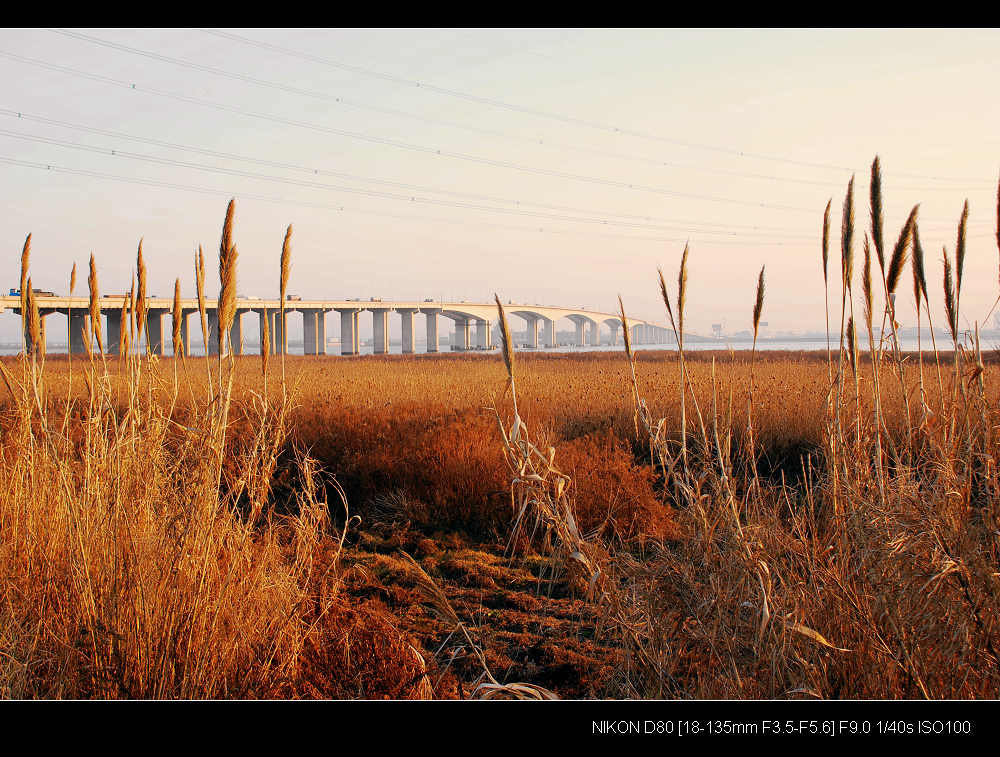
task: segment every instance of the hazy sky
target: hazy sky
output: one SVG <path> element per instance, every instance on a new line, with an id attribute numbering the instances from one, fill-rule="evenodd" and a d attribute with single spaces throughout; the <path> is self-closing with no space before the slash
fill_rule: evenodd
<path id="1" fill-rule="evenodd" d="M 956 227 L 964 198 L 971 202 L 969 248 L 963 295 L 962 320 L 982 319 L 997 295 L 996 196 L 1000 156 L 1000 34 L 994 30 L 224 30 L 99 30 L 0 30 L 0 201 L 5 209 L 2 237 L 9 286 L 17 286 L 19 253 L 25 234 L 33 233 L 32 277 L 35 286 L 65 293 L 71 266 L 96 254 L 104 293 L 127 291 L 140 236 L 155 295 L 168 296 L 178 275 L 185 295 L 193 295 L 192 254 L 201 242 L 214 262 L 226 201 L 234 195 L 241 294 L 276 297 L 278 258 L 285 227 L 294 224 L 291 291 L 308 297 L 461 298 L 485 300 L 495 290 L 505 299 L 613 310 L 620 292 L 631 314 L 663 321 L 655 268 L 662 264 L 672 285 L 685 239 L 691 241 L 688 323 L 698 332 L 721 320 L 731 332 L 749 326 L 757 271 L 767 264 L 766 319 L 773 330 L 822 329 L 824 320 L 820 236 L 823 208 L 833 198 L 832 280 L 838 279 L 841 205 L 850 173 L 857 172 L 856 217 L 859 229 L 867 228 L 869 166 L 876 153 L 882 157 L 887 237 L 894 239 L 912 205 L 920 202 L 920 225 L 937 325 L 941 325 L 941 249 L 954 253 Z M 13 331 L 14 318 L 5 313 L 0 329 Z M 901 309 L 900 321 L 912 321 L 912 308 Z M 912 300 L 909 269 L 902 288 Z"/>

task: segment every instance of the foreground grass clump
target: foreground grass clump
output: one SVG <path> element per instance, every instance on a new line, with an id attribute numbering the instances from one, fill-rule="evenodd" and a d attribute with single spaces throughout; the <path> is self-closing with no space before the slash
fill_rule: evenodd
<path id="1" fill-rule="evenodd" d="M 241 698 L 315 696 L 413 696 L 422 684 L 423 661 L 387 616 L 347 604 L 339 595 L 339 558 L 347 525 L 346 500 L 337 500 L 340 528 L 335 526 L 316 461 L 299 454 L 293 462 L 298 485 L 278 499 L 272 487 L 280 456 L 288 451 L 287 422 L 293 392 L 284 385 L 234 399 L 232 360 L 203 361 L 205 372 L 177 361 L 165 372 L 130 349 L 142 331 L 144 298 L 127 300 L 117 358 L 108 358 L 97 318 L 85 334 L 88 358 L 66 363 L 67 372 L 53 382 L 40 349 L 38 306 L 32 300 L 29 278 L 23 311 L 28 354 L 0 366 L 6 395 L 0 420 L 0 566 L 0 696 L 18 698 Z M 231 240 L 232 203 L 220 244 L 221 333 L 227 334 L 235 288 L 236 249 Z M 368 654 L 343 657 L 345 636 L 355 636 L 362 616 Z M 99 307 L 97 272 L 92 258 L 89 284 L 92 308 Z M 196 270 L 204 324 L 204 262 L 200 251 Z M 232 425 L 253 427 L 251 434 L 235 440 Z M 140 293 L 146 288 L 139 246 Z M 179 413 L 181 388 L 192 390 Z"/>
<path id="2" fill-rule="evenodd" d="M 954 272 L 946 251 L 942 278 L 953 351 L 947 360 L 932 341 L 937 392 L 925 378 L 922 353 L 914 365 L 902 358 L 897 340 L 894 296 L 911 249 L 915 302 L 931 320 L 915 207 L 889 256 L 883 253 L 880 168 L 877 158 L 872 167 L 872 241 L 865 237 L 861 309 L 868 342 L 867 366 L 860 355 L 853 277 L 853 178 L 848 186 L 842 221 L 842 302 L 839 358 L 828 353 L 824 418 L 818 426 L 819 446 L 803 450 L 797 471 L 762 477 L 758 445 L 764 437 L 754 395 L 756 354 L 751 351 L 745 419 L 734 424 L 732 394 L 721 393 L 713 360 L 709 401 L 689 381 L 683 346 L 687 247 L 681 260 L 675 301 L 661 272 L 659 288 L 679 346 L 680 439 L 670 432 L 677 416 L 655 419 L 639 382 L 627 330 L 625 342 L 636 427 L 663 479 L 663 498 L 673 506 L 681 538 L 640 551 L 632 544 L 589 535 L 578 529 L 568 477 L 554 463 L 557 450 L 531 443 L 518 406 L 512 348 L 503 308 L 498 297 L 513 420 L 501 423 L 502 448 L 508 461 L 517 528 L 526 521 L 551 555 L 554 569 L 576 574 L 605 619 L 604 633 L 618 638 L 626 660 L 611 689 L 617 697 L 995 698 L 1000 690 L 997 625 L 1000 614 L 1000 495 L 998 427 L 1000 416 L 975 329 L 965 343 L 957 327 L 964 261 L 967 204 L 959 221 Z M 877 257 L 884 301 L 881 336 L 874 299 L 872 245 Z M 761 270 L 752 304 L 752 325 L 756 336 L 764 303 L 765 272 Z M 823 238 L 824 280 L 828 258 L 829 204 Z M 866 370 L 872 382 L 863 399 L 860 380 Z M 1000 193 L 998 189 L 998 246 L 1000 242 Z"/>

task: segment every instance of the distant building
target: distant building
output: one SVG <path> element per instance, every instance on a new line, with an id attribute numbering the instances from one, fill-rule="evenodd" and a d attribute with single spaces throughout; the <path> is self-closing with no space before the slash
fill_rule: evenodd
<path id="1" fill-rule="evenodd" d="M 714 337 L 721 340 L 722 336 L 723 324 L 719 323 L 712 324 L 712 329 Z"/>

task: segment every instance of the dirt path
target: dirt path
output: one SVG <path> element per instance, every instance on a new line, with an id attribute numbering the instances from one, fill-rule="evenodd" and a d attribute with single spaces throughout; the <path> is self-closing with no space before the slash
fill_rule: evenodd
<path id="1" fill-rule="evenodd" d="M 473 543 L 453 533 L 436 533 L 433 538 L 404 527 L 378 526 L 356 533 L 342 560 L 347 595 L 393 615 L 400 630 L 408 635 L 425 659 L 436 698 L 466 697 L 483 670 L 464 637 L 423 603 L 416 572 L 400 553 L 409 553 L 442 589 L 476 644 L 481 647 L 492 675 L 501 683 L 526 682 L 555 691 L 561 698 L 602 697 L 616 671 L 619 651 L 595 639 L 597 617 L 591 604 L 571 595 L 565 581 L 538 581 L 546 562 L 538 555 L 511 559 L 503 556 L 503 544 Z"/>

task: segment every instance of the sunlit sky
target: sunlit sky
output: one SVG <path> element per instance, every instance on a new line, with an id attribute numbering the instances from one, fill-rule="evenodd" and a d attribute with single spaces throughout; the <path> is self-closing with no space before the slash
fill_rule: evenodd
<path id="1" fill-rule="evenodd" d="M 941 247 L 952 253 L 963 200 L 970 202 L 969 250 L 962 296 L 962 323 L 983 319 L 997 295 L 996 185 L 1000 166 L 1000 34 L 994 30 L 320 30 L 0 30 L 0 196 L 8 287 L 17 285 L 20 248 L 27 232 L 33 233 L 32 276 L 35 287 L 66 293 L 71 266 L 96 254 L 103 293 L 127 291 L 141 236 L 154 294 L 169 296 L 177 276 L 186 295 L 194 294 L 192 259 L 199 243 L 214 257 L 226 203 L 235 196 L 241 294 L 276 297 L 279 252 L 286 224 L 294 224 L 291 291 L 305 298 L 492 298 L 614 310 L 620 292 L 631 315 L 664 322 L 655 269 L 662 265 L 673 288 L 684 242 L 691 240 L 688 324 L 705 334 L 715 322 L 734 332 L 749 327 L 757 272 L 766 264 L 765 318 L 773 331 L 824 329 L 820 236 L 823 208 L 833 198 L 831 281 L 838 281 L 840 211 L 848 178 L 856 172 L 857 256 L 868 221 L 868 171 L 876 153 L 882 158 L 887 246 L 916 202 L 937 326 L 942 324 Z M 5 313 L 0 330 L 14 333 L 17 320 Z M 912 306 L 906 305 L 898 320 L 912 325 Z M 901 286 L 911 302 L 909 269 Z"/>

